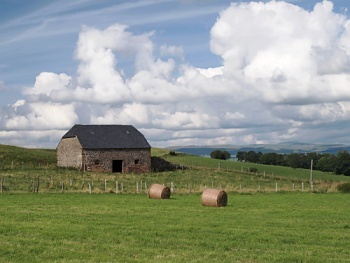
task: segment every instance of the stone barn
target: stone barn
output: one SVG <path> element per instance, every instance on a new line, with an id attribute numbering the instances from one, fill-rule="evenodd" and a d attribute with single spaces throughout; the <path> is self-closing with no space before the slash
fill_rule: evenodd
<path id="1" fill-rule="evenodd" d="M 87 171 L 101 171 L 121 173 L 133 172 L 138 173 L 151 171 L 151 147 L 145 138 L 137 129 L 130 125 L 74 125 L 61 139 L 57 147 L 57 165 L 60 167 L 71 167 L 81 169 Z"/>

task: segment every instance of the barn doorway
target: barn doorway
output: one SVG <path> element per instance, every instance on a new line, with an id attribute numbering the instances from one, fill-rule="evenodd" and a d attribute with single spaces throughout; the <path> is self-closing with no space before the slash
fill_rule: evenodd
<path id="1" fill-rule="evenodd" d="M 112 172 L 117 173 L 122 173 L 123 169 L 122 170 L 123 164 L 123 160 L 113 160 L 112 163 Z"/>

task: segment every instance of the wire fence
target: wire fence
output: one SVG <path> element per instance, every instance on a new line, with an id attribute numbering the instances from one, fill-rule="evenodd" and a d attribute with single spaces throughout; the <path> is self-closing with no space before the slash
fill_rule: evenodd
<path id="1" fill-rule="evenodd" d="M 26 162 L 0 162 L 0 163 L 0 193 L 83 193 L 146 194 L 150 186 L 154 183 L 162 184 L 168 186 L 173 194 L 193 194 L 200 193 L 207 188 L 215 188 L 224 190 L 228 192 L 241 193 L 303 192 L 311 192 L 330 193 L 337 192 L 337 186 L 341 183 L 332 181 L 316 180 L 312 181 L 307 178 L 302 179 L 298 178 L 283 177 L 272 173 L 261 172 L 255 171 L 250 168 L 242 167 L 238 169 L 220 166 L 214 168 L 190 166 L 181 165 L 182 169 L 170 172 L 156 172 L 145 174 L 94 173 L 78 171 L 74 169 L 64 168 L 57 168 L 55 165 L 44 162 Z"/>
<path id="2" fill-rule="evenodd" d="M 114 176 L 85 177 L 84 175 L 71 177 L 59 178 L 52 176 L 23 175 L 19 177 L 9 175 L 1 176 L 0 181 L 0 193 L 18 193 L 22 192 L 33 193 L 91 193 L 138 194 L 146 194 L 151 185 L 154 183 L 162 184 L 168 186 L 173 194 L 193 194 L 202 192 L 205 188 L 217 188 L 228 192 L 243 193 L 261 193 L 284 192 L 319 192 L 324 193 L 337 192 L 337 184 L 328 182 L 317 181 L 310 184 L 309 182 L 299 182 L 276 180 L 252 180 L 248 182 L 238 177 L 231 180 L 186 180 L 176 179 L 169 181 L 169 178 L 158 178 L 155 174 L 149 178 L 140 179 L 130 178 L 110 178 Z"/>

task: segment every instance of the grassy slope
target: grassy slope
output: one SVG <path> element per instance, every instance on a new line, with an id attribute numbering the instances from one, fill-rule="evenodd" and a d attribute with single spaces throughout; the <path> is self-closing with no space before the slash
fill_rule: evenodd
<path id="1" fill-rule="evenodd" d="M 34 166 L 41 164 L 42 165 L 46 165 L 48 164 L 53 167 L 56 163 L 56 150 L 52 149 L 30 149 L 13 146 L 3 145 L 0 144 L 0 168 L 8 167 L 13 166 L 18 166 L 24 164 Z"/>
<path id="2" fill-rule="evenodd" d="M 257 168 L 259 176 L 264 174 L 270 178 L 275 177 L 283 177 L 299 179 L 304 180 L 309 180 L 310 176 L 310 169 L 295 169 L 287 167 L 258 164 L 241 162 L 232 161 L 228 160 L 226 161 L 200 157 L 198 156 L 182 154 L 180 153 L 175 156 L 168 155 L 168 151 L 162 149 L 158 149 L 154 151 L 156 154 L 171 162 L 186 166 L 192 167 L 196 167 L 214 169 L 218 170 L 220 162 L 220 171 L 232 171 L 241 172 L 239 171 L 247 172 L 251 168 Z M 313 173 L 313 180 L 336 181 L 350 181 L 350 176 L 338 176 L 331 173 L 326 173 L 314 170 Z"/>
<path id="3" fill-rule="evenodd" d="M 294 169 L 287 167 L 274 166 L 258 164 L 246 163 L 231 161 L 223 161 L 191 155 L 181 154 L 174 156 L 168 155 L 169 151 L 164 149 L 156 148 L 152 148 L 152 156 L 156 156 L 161 157 L 173 163 L 174 163 L 190 167 L 195 167 L 205 169 L 218 169 L 219 163 L 221 171 L 229 170 L 238 172 L 242 171 L 246 172 L 250 168 L 257 168 L 259 174 L 269 176 L 279 176 L 300 179 L 308 179 L 310 176 L 310 170 L 306 169 Z M 33 166 L 41 164 L 44 165 L 49 164 L 50 168 L 56 166 L 56 150 L 52 149 L 28 149 L 14 146 L 0 145 L 0 167 L 5 166 L 9 167 L 11 164 L 19 166 L 29 164 Z M 313 170 L 313 178 L 316 180 L 348 181 L 350 181 L 350 177 L 342 176 L 337 176 L 330 173 L 325 173 Z"/>
<path id="4" fill-rule="evenodd" d="M 291 191 L 302 191 L 302 183 L 308 192 L 310 187 L 308 181 L 310 177 L 310 171 L 305 169 L 293 169 L 286 167 L 271 166 L 228 161 L 221 161 L 203 157 L 180 154 L 173 156 L 168 154 L 169 150 L 159 149 L 152 149 L 152 155 L 161 157 L 171 162 L 186 166 L 190 169 L 159 173 L 141 174 L 89 173 L 85 173 L 68 169 L 56 169 L 56 150 L 26 149 L 1 145 L 0 150 L 0 174 L 4 181 L 5 190 L 11 192 L 35 191 L 34 186 L 40 177 L 40 192 L 60 192 L 64 184 L 64 191 L 77 192 L 89 192 L 89 183 L 93 192 L 116 192 L 116 180 L 120 188 L 123 183 L 123 192 L 135 193 L 137 184 L 142 191 L 153 183 L 159 183 L 169 185 L 173 183 L 178 193 L 187 193 L 200 192 L 207 187 L 222 188 L 229 192 L 273 192 L 278 184 L 278 190 Z M 314 171 L 313 176 L 315 183 L 315 192 L 335 192 L 338 182 L 350 182 L 350 177 L 340 176 Z M 249 166 L 258 168 L 258 174 L 247 173 Z M 217 168 L 220 161 L 220 170 Z"/>

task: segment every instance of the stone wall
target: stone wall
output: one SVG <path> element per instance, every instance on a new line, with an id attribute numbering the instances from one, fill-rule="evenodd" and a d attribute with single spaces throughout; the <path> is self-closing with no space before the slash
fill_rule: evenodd
<path id="1" fill-rule="evenodd" d="M 173 171 L 177 169 L 186 169 L 186 167 L 173 164 L 167 161 L 162 158 L 153 156 L 152 158 L 151 156 L 151 164 L 152 172 L 160 172 L 169 171 Z"/>
<path id="2" fill-rule="evenodd" d="M 124 173 L 133 172 L 138 173 L 151 171 L 151 156 L 150 149 L 102 149 L 98 150 L 94 149 L 83 149 L 83 161 L 85 165 L 84 168 L 88 171 L 102 171 L 113 172 L 113 161 L 122 161 L 122 172 Z"/>
<path id="3" fill-rule="evenodd" d="M 80 169 L 82 168 L 82 149 L 81 145 L 79 141 L 76 137 L 72 138 L 68 138 L 62 139 L 57 147 L 57 166 L 62 167 L 72 167 Z"/>
<path id="4" fill-rule="evenodd" d="M 62 139 L 57 147 L 57 166 L 62 167 L 71 167 L 88 171 L 100 171 L 113 172 L 113 161 L 118 161 L 122 163 L 121 172 L 126 173 L 132 172 L 136 173 L 147 172 L 151 172 L 151 156 L 150 149 L 96 149 L 83 149 L 78 139 L 76 137 L 72 138 L 66 138 Z"/>

